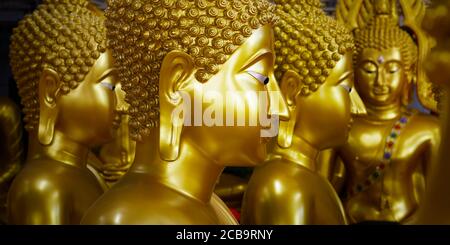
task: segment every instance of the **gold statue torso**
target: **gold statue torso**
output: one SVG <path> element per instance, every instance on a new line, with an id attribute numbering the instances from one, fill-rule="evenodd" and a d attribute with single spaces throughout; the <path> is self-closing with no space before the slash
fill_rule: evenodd
<path id="1" fill-rule="evenodd" d="M 160 182 L 155 178 L 147 173 L 139 173 L 133 172 L 124 176 L 120 182 L 120 188 L 112 188 L 100 201 L 104 204 L 109 203 L 112 205 L 98 205 L 99 210 L 96 210 L 96 206 L 89 210 L 89 213 L 94 213 L 101 212 L 101 217 L 95 220 L 88 219 L 83 219 L 83 223 L 110 224 L 188 224 L 192 225 L 207 224 L 222 224 L 224 225 L 237 224 L 231 213 L 223 202 L 214 194 L 209 203 L 205 204 L 187 195 L 180 195 L 180 192 Z M 149 210 L 143 214 L 142 210 Z"/>
<path id="2" fill-rule="evenodd" d="M 36 159 L 31 161 L 27 162 L 27 166 L 17 177 L 18 181 L 14 182 L 10 190 L 9 205 L 9 219 L 12 224 L 78 224 L 87 208 L 104 192 L 94 176 L 84 169 L 66 164 L 50 159 Z"/>
<path id="3" fill-rule="evenodd" d="M 373 221 L 391 221 L 402 222 L 414 215 L 424 190 L 426 171 L 431 163 L 429 158 L 434 147 L 436 137 L 439 133 L 438 119 L 434 117 L 417 113 L 411 116 L 395 142 L 390 165 L 385 167 L 384 174 L 380 176 L 372 184 L 367 183 L 367 178 L 374 173 L 376 166 L 380 165 L 384 152 L 386 137 L 391 131 L 397 119 L 381 121 L 370 120 L 363 117 L 355 118 L 349 137 L 348 143 L 340 149 L 340 156 L 345 163 L 348 177 L 347 188 L 347 195 L 344 205 L 350 222 Z M 369 186 L 364 191 L 350 194 L 357 184 Z"/>
<path id="4" fill-rule="evenodd" d="M 343 208 L 338 196 L 329 182 L 324 178 L 315 172 L 300 164 L 286 159 L 277 158 L 267 162 L 262 166 L 255 169 L 249 184 L 249 188 L 246 194 L 242 219 L 243 224 L 297 225 L 304 224 L 345 224 L 346 222 Z"/>

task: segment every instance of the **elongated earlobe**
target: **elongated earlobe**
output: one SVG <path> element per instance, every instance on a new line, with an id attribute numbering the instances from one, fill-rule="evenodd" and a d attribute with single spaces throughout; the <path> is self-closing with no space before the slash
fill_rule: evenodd
<path id="1" fill-rule="evenodd" d="M 297 118 L 296 113 L 296 97 L 298 96 L 301 83 L 299 75 L 295 71 L 289 70 L 283 75 L 281 82 L 281 86 L 280 88 L 282 93 L 285 98 L 288 108 L 290 116 L 291 114 L 289 121 L 280 121 L 279 134 L 277 140 L 278 145 L 282 148 L 287 148 L 291 146 L 295 127 Z"/>
<path id="2" fill-rule="evenodd" d="M 296 123 L 296 118 L 295 116 L 290 118 L 290 120 L 286 121 L 280 121 L 279 132 L 278 138 L 277 139 L 278 145 L 282 148 L 288 148 L 292 145 L 292 141 L 294 132 L 294 130 Z M 293 112 L 295 113 L 295 109 Z"/>
<path id="3" fill-rule="evenodd" d="M 159 86 L 160 106 L 160 126 L 159 149 L 161 159 L 167 161 L 174 161 L 179 157 L 180 151 L 180 142 L 184 119 L 190 111 L 190 100 L 188 94 L 184 92 L 190 85 L 190 82 L 195 70 L 192 57 L 185 53 L 180 51 L 172 51 L 166 55 L 161 65 Z"/>
<path id="4" fill-rule="evenodd" d="M 55 71 L 51 69 L 45 68 L 41 76 L 39 83 L 39 115 L 38 138 L 39 142 L 43 145 L 49 145 L 52 143 L 54 134 L 56 121 L 58 116 L 58 107 L 56 101 L 58 96 L 59 86 L 60 80 L 58 75 Z"/>

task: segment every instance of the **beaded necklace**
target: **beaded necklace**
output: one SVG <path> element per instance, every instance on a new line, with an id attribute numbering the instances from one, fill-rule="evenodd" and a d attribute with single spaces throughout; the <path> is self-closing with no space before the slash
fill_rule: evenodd
<path id="1" fill-rule="evenodd" d="M 395 123 L 392 128 L 390 132 L 386 138 L 382 158 L 379 164 L 376 166 L 374 171 L 368 175 L 364 182 L 359 183 L 350 188 L 348 192 L 347 198 L 348 198 L 354 195 L 362 192 L 366 190 L 375 183 L 381 179 L 381 177 L 389 166 L 391 165 L 394 147 L 397 140 L 402 131 L 408 122 L 410 117 L 412 116 L 412 112 L 405 112 Z"/>

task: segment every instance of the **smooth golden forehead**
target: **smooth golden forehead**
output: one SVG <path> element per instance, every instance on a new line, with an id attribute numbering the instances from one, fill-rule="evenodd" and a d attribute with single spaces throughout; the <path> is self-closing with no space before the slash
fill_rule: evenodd
<path id="1" fill-rule="evenodd" d="M 195 78 L 201 82 L 206 82 L 221 69 L 221 65 L 225 63 L 234 52 L 252 35 L 253 31 L 266 24 L 273 23 L 276 19 L 273 13 L 274 6 L 267 1 L 255 0 L 198 0 L 194 1 L 178 0 L 111 0 L 106 11 L 108 35 L 113 52 L 119 71 L 119 78 L 127 95 L 126 100 L 130 105 L 132 137 L 137 138 L 148 133 L 150 128 L 156 126 L 159 121 L 159 91 L 158 86 L 160 66 L 166 54 L 172 50 L 177 50 L 185 52 L 193 58 L 196 69 Z"/>
<path id="2" fill-rule="evenodd" d="M 337 63 L 347 53 L 353 51 L 353 40 L 351 35 L 344 26 L 326 15 L 321 8 L 320 2 L 316 1 L 290 1 L 286 0 L 281 4 L 277 5 L 276 12 L 280 19 L 276 25 L 275 30 L 275 39 L 276 59 L 275 74 L 277 79 L 281 80 L 284 73 L 290 70 L 296 71 L 299 75 L 304 84 L 301 90 L 301 95 L 306 95 L 317 90 L 320 85 L 324 83 Z"/>

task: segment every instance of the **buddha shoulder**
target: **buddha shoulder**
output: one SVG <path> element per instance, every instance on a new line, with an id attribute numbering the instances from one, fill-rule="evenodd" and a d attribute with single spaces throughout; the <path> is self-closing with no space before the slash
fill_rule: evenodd
<path id="1" fill-rule="evenodd" d="M 428 140 L 435 140 L 440 138 L 440 131 L 441 133 L 440 127 L 439 120 L 436 116 L 420 113 L 415 113 L 410 119 L 406 128 L 404 132 L 412 137 L 417 137 L 422 138 Z"/>
<path id="2" fill-rule="evenodd" d="M 299 164 L 280 159 L 276 159 L 265 163 L 264 165 L 255 170 L 249 184 L 245 195 L 243 211 L 243 222 L 250 224 L 321 224 L 341 224 L 345 223 L 345 219 L 339 199 L 330 183 L 320 175 Z M 273 215 L 269 217 L 259 215 L 263 213 L 272 213 Z M 299 216 L 299 210 L 303 210 L 303 214 Z"/>
<path id="3" fill-rule="evenodd" d="M 212 216 L 206 205 L 154 180 L 146 174 L 128 173 L 121 181 L 116 184 L 101 197 L 88 210 L 82 220 L 82 224 L 156 224 L 160 225 L 169 224 L 213 224 L 217 223 Z"/>
<path id="4" fill-rule="evenodd" d="M 68 193 L 71 191 L 75 191 L 73 187 L 83 187 L 85 184 L 90 187 L 97 186 L 98 184 L 95 179 L 87 169 L 83 169 L 49 159 L 36 159 L 27 162 L 25 166 L 15 179 L 10 191 L 10 196 L 14 198 L 14 195 L 22 195 L 26 192 L 31 192 L 44 194 L 45 193 L 57 193 L 55 192 Z"/>
<path id="5" fill-rule="evenodd" d="M 277 189 L 282 188 L 286 190 L 293 190 L 289 193 L 301 193 L 305 196 L 313 196 L 316 188 L 309 188 L 315 185 L 318 189 L 321 186 L 328 188 L 327 181 L 318 174 L 299 164 L 283 159 L 274 159 L 263 164 L 262 166 L 255 169 L 248 187 L 249 191 L 247 192 L 253 191 L 256 193 L 260 191 L 267 193 L 278 193 Z"/>

